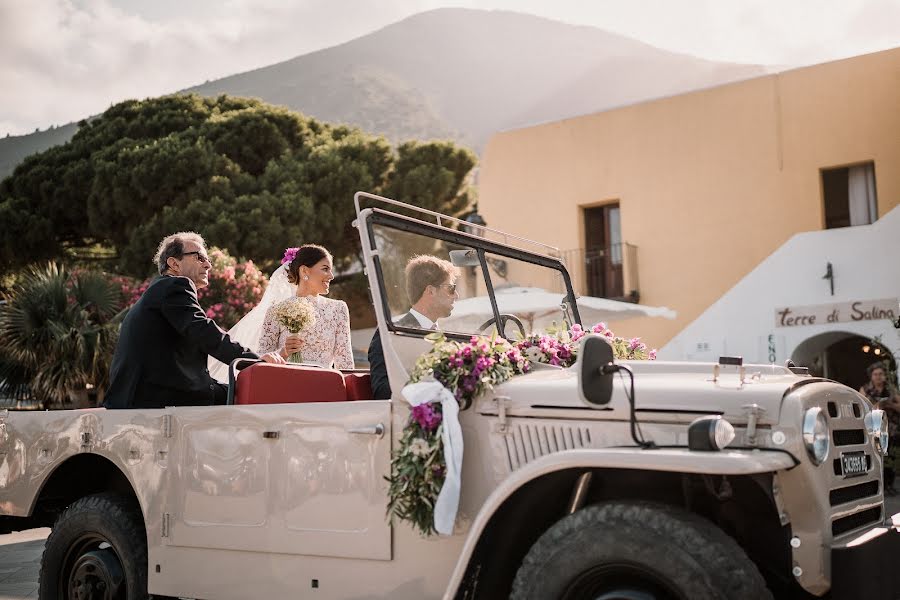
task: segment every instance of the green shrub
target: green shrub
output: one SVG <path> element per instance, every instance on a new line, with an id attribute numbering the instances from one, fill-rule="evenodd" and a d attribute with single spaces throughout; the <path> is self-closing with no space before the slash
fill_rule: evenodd
<path id="1" fill-rule="evenodd" d="M 102 393 L 108 383 L 109 365 L 114 351 L 124 304 L 121 287 L 107 275 L 99 271 L 85 270 L 70 272 L 55 263 L 27 270 L 4 296 L 6 303 L 0 309 L 0 394 L 20 400 L 30 398 L 46 408 L 76 408 L 89 406 L 102 400 Z"/>

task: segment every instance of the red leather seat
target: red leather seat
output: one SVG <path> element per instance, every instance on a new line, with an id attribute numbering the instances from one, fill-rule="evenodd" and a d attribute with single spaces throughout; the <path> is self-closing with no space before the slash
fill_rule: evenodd
<path id="1" fill-rule="evenodd" d="M 347 396 L 347 401 L 364 400 L 373 400 L 373 395 L 370 380 L 370 374 L 367 372 L 363 373 L 359 372 L 343 373 Z"/>
<path id="2" fill-rule="evenodd" d="M 236 382 L 235 404 L 240 405 L 347 401 L 347 394 L 343 377 L 340 371 L 299 365 L 278 365 L 263 363 L 257 363 L 240 372 Z"/>

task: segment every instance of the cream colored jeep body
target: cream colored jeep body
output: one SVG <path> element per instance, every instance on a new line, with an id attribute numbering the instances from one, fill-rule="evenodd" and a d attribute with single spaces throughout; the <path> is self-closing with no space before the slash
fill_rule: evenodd
<path id="1" fill-rule="evenodd" d="M 498 328 L 510 337 L 580 318 L 567 271 L 549 248 L 489 230 L 365 194 L 357 194 L 357 223 L 394 399 L 320 402 L 292 388 L 271 403 L 150 410 L 86 410 L 47 412 L 0 412 L 0 511 L 6 530 L 55 524 L 42 565 L 41 598 L 142 598 L 145 588 L 155 595 L 210 599 L 293 598 L 497 598 L 501 597 L 742 598 L 792 596 L 893 597 L 891 576 L 873 585 L 884 558 L 896 551 L 898 537 L 882 507 L 882 415 L 850 388 L 771 365 L 740 366 L 636 361 L 624 363 L 633 373 L 634 413 L 626 372 L 612 373 L 600 346 L 588 344 L 570 369 L 542 366 L 498 386 L 459 413 L 465 441 L 461 500 L 454 535 L 426 538 L 385 516 L 391 453 L 410 414 L 400 392 L 417 357 L 430 348 L 425 331 L 400 327 L 392 322 L 409 307 L 403 291 L 403 265 L 414 254 L 433 253 L 460 265 L 459 300 L 483 298 L 489 307 L 486 323 L 448 319 L 447 336 L 461 338 Z M 553 316 L 505 310 L 504 290 L 518 286 L 557 291 L 567 299 Z M 734 427 L 736 437 L 723 449 L 715 448 L 715 424 L 723 419 Z"/>

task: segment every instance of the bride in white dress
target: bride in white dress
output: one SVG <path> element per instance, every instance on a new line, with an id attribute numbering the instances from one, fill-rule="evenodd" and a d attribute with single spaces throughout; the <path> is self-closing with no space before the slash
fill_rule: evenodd
<path id="1" fill-rule="evenodd" d="M 308 244 L 300 247 L 287 249 L 281 265 L 271 276 L 265 293 L 259 304 L 239 321 L 228 333 L 232 339 L 260 355 L 276 351 L 286 358 L 293 352 L 300 352 L 304 362 L 342 369 L 354 369 L 350 336 L 349 310 L 345 302 L 326 298 L 333 275 L 332 257 L 326 249 L 318 245 Z M 274 317 L 276 307 L 285 302 L 307 302 L 315 311 L 315 323 L 307 330 L 292 336 Z M 211 357 L 208 366 L 210 374 L 219 381 L 228 382 L 228 367 Z"/>

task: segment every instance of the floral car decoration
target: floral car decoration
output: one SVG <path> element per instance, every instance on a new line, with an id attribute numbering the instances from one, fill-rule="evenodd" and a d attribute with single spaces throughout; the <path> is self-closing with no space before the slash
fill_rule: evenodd
<path id="1" fill-rule="evenodd" d="M 432 380 L 440 383 L 452 393 L 463 409 L 467 408 L 477 396 L 516 375 L 530 372 L 533 363 L 544 363 L 561 367 L 570 367 L 577 358 L 578 341 L 588 333 L 604 335 L 612 345 L 615 358 L 623 360 L 654 360 L 657 354 L 637 338 L 628 339 L 615 336 L 602 322 L 586 330 L 576 324 L 571 329 L 543 335 L 535 334 L 513 343 L 496 336 L 490 338 L 474 336 L 467 342 L 449 340 L 439 332 L 426 337 L 433 345 L 432 349 L 418 359 L 410 378 L 410 383 Z M 435 402 L 412 407 L 397 450 L 392 458 L 389 491 L 388 515 L 407 521 L 424 536 L 436 533 L 434 522 L 434 508 L 445 479 L 447 467 L 445 462 L 442 435 L 444 425 L 441 403 Z"/>
<path id="2" fill-rule="evenodd" d="M 388 513 L 409 522 L 424 535 L 434 534 L 434 507 L 446 475 L 443 440 L 443 415 L 440 403 L 428 403 L 412 408 L 397 451 L 392 460 L 389 493 Z M 468 407 L 474 398 L 486 390 L 530 369 L 530 365 L 514 345 L 501 338 L 487 338 L 474 336 L 466 343 L 446 339 L 441 333 L 426 336 L 433 345 L 431 351 L 419 358 L 413 370 L 410 381 L 414 383 L 430 378 L 439 382 L 452 393 L 462 407 Z"/>

